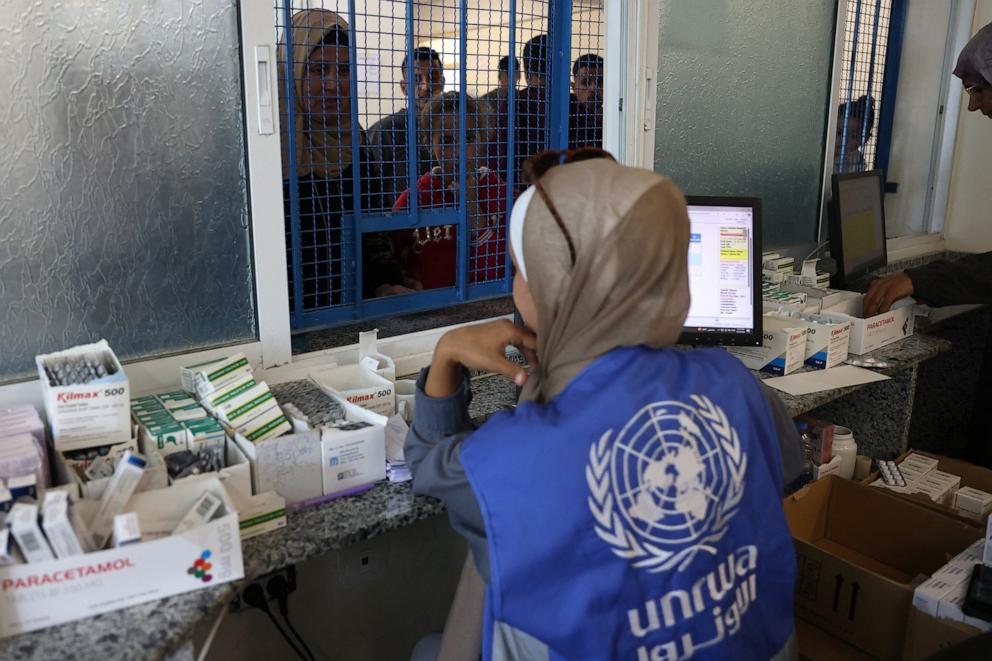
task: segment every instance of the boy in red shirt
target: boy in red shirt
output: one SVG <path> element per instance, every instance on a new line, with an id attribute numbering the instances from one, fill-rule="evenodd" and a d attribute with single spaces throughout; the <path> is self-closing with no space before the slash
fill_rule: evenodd
<path id="1" fill-rule="evenodd" d="M 493 281 L 504 278 L 506 210 L 507 187 L 495 172 L 476 165 L 481 158 L 486 134 L 485 106 L 468 97 L 466 101 L 466 152 L 468 167 L 466 187 L 470 233 L 468 278 L 470 283 Z M 454 91 L 435 96 L 422 110 L 419 124 L 422 140 L 429 145 L 436 166 L 417 180 L 419 208 L 458 207 L 459 181 L 459 96 Z M 407 275 L 424 289 L 430 289 L 454 286 L 456 282 L 457 225 L 417 227 L 394 234 L 394 243 L 401 266 Z M 391 207 L 394 212 L 408 210 L 410 192 L 407 188 Z"/>

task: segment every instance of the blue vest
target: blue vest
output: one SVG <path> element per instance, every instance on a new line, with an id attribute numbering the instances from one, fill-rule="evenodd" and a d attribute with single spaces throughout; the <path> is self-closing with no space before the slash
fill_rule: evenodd
<path id="1" fill-rule="evenodd" d="M 779 445 L 769 409 L 755 377 L 735 359 L 722 350 L 679 351 L 626 348 L 612 351 L 589 366 L 549 404 L 522 403 L 514 413 L 496 416 L 465 441 L 460 455 L 483 514 L 488 539 L 490 578 L 487 594 L 487 639 L 496 621 L 518 629 L 548 646 L 551 659 L 659 661 L 663 659 L 766 659 L 779 652 L 793 631 L 793 592 L 796 573 L 794 550 L 781 506 L 782 473 Z M 484 658 L 491 658 L 491 640 L 484 641 Z"/>

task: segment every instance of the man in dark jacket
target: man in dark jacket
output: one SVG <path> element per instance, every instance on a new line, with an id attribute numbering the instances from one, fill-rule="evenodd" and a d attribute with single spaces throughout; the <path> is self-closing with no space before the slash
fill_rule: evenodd
<path id="1" fill-rule="evenodd" d="M 406 106 L 377 122 L 368 131 L 369 143 L 382 179 L 382 197 L 385 208 L 389 210 L 400 194 L 410 186 L 408 167 L 408 110 Z M 408 98 L 408 63 L 411 56 L 413 61 L 415 117 L 434 94 L 442 92 L 445 83 L 442 64 L 439 54 L 429 47 L 417 47 L 402 61 L 400 86 L 404 99 Z M 425 146 L 417 144 L 417 159 L 416 170 L 413 174 L 415 179 L 431 167 L 430 151 Z"/>

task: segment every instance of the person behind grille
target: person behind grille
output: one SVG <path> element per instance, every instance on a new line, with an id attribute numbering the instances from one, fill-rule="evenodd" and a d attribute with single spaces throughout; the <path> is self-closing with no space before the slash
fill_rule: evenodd
<path id="1" fill-rule="evenodd" d="M 298 202 L 299 279 L 302 283 L 303 311 L 314 311 L 341 304 L 349 287 L 343 266 L 347 249 L 343 242 L 341 217 L 355 211 L 354 187 L 356 179 L 360 180 L 362 206 L 368 208 L 381 205 L 377 173 L 362 129 L 353 130 L 349 38 L 348 23 L 336 13 L 319 8 L 295 13 L 288 31 L 291 50 L 287 48 L 287 33 L 281 36 L 278 47 L 279 104 L 281 118 L 284 207 L 291 308 L 295 311 L 294 254 L 291 187 L 295 184 Z M 292 63 L 294 99 L 291 109 L 285 93 L 286 62 Z M 366 276 L 373 280 L 392 280 L 399 275 L 371 271 Z M 296 182 L 290 181 L 291 161 L 296 167 Z M 375 261 L 375 247 L 370 245 L 367 260 Z M 359 150 L 357 173 L 354 167 L 354 151 Z M 386 269 L 392 267 L 388 260 L 379 260 Z"/>
<path id="2" fill-rule="evenodd" d="M 468 276 L 470 283 L 500 280 L 504 275 L 505 215 L 507 196 L 506 185 L 497 174 L 481 164 L 485 161 L 484 150 L 489 134 L 487 106 L 468 97 L 465 101 L 466 131 L 466 184 L 470 241 Z M 456 208 L 460 186 L 460 100 L 457 92 L 447 92 L 433 97 L 422 109 L 418 123 L 418 141 L 429 148 L 434 165 L 417 180 L 418 202 L 421 209 L 445 207 Z M 399 263 L 408 277 L 419 283 L 420 288 L 431 289 L 455 285 L 458 232 L 455 225 L 416 228 L 393 233 Z M 409 209 L 410 192 L 407 188 L 393 206 L 394 213 Z"/>
<path id="3" fill-rule="evenodd" d="M 387 208 L 392 205 L 400 193 L 408 187 L 408 110 L 405 106 L 375 123 L 369 130 L 369 138 L 382 179 L 383 201 Z M 400 69 L 400 87 L 404 101 L 408 98 L 408 74 L 409 60 L 412 56 L 414 83 L 415 118 L 432 96 L 443 91 L 445 82 L 443 67 L 439 53 L 428 47 L 419 47 L 414 49 L 403 58 Z M 419 144 L 417 150 L 417 172 L 423 172 L 430 164 L 429 151 Z"/>
<path id="4" fill-rule="evenodd" d="M 585 147 L 602 147 L 603 135 L 603 85 L 604 63 L 602 56 L 590 53 L 578 57 L 572 65 L 572 92 L 570 96 L 569 147 L 574 149 Z"/>

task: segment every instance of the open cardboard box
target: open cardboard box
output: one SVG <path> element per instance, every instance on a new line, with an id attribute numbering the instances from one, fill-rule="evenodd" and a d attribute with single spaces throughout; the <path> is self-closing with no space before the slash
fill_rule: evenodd
<path id="1" fill-rule="evenodd" d="M 982 633 L 979 629 L 960 622 L 936 618 L 913 607 L 908 618 L 904 652 L 903 657 L 904 661 L 922 661 L 950 647 Z M 988 654 L 992 658 L 992 650 Z"/>
<path id="2" fill-rule="evenodd" d="M 798 572 L 795 606 L 798 617 L 873 656 L 884 659 L 896 659 L 901 655 L 914 586 L 919 578 L 930 575 L 945 564 L 949 558 L 984 536 L 984 528 L 921 506 L 880 489 L 872 488 L 833 476 L 817 481 L 785 499 L 784 508 L 797 552 Z"/>
<path id="3" fill-rule="evenodd" d="M 911 454 L 917 454 L 933 458 L 938 460 L 937 470 L 961 477 L 961 487 L 970 487 L 992 494 L 992 470 L 980 467 L 961 460 L 927 452 L 911 449 L 901 455 L 895 460 L 898 465 Z M 947 506 L 933 502 L 927 495 L 920 493 L 914 493 L 904 494 L 885 489 L 894 495 L 947 514 L 950 516 L 963 517 L 983 527 L 986 525 L 985 520 L 976 518 Z M 879 479 L 879 474 L 875 470 L 861 484 L 869 485 Z"/>
<path id="4" fill-rule="evenodd" d="M 850 354 L 863 355 L 914 334 L 915 326 L 915 302 L 911 299 L 904 299 L 896 303 L 889 312 L 881 314 L 865 319 L 862 312 L 863 294 L 843 291 L 840 302 L 830 307 L 825 307 L 820 314 L 824 316 L 852 322 L 849 349 Z"/>
<path id="5" fill-rule="evenodd" d="M 133 495 L 124 510 L 138 512 L 142 530 L 173 529 L 206 489 L 224 501 L 224 511 L 210 522 L 179 534 L 56 560 L 0 567 L 0 638 L 76 620 L 181 593 L 205 588 L 243 578 L 244 572 L 239 532 L 239 517 L 220 482 L 216 480 L 182 482 L 164 490 L 149 491 Z M 189 571 L 199 559 L 201 568 L 208 564 L 206 571 L 200 577 Z"/>

